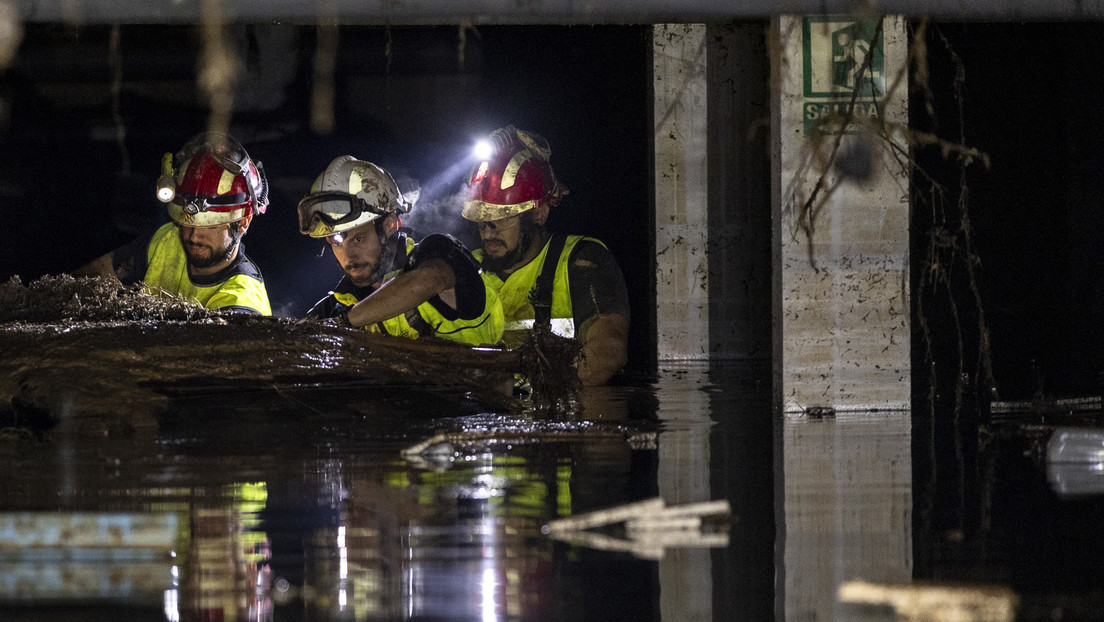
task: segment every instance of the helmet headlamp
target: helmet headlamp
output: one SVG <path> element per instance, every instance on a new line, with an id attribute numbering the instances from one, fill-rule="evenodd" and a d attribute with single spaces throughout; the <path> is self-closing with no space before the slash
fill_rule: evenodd
<path id="1" fill-rule="evenodd" d="M 476 160 L 484 160 L 488 159 L 493 155 L 495 150 L 494 146 L 490 140 L 484 139 L 476 142 L 473 147 L 472 154 Z"/>
<path id="2" fill-rule="evenodd" d="M 161 202 L 168 203 L 175 197 L 176 186 L 173 169 L 173 156 L 170 152 L 163 155 L 161 174 L 157 181 L 156 192 L 157 197 Z"/>
<path id="3" fill-rule="evenodd" d="M 556 178 L 550 164 L 551 149 L 547 141 L 538 134 L 518 129 L 511 125 L 493 131 L 488 139 L 493 148 L 491 156 L 476 163 L 468 174 L 465 200 L 461 212 L 463 218 L 476 222 L 494 221 L 520 214 L 532 209 L 543 202 L 548 205 L 555 206 L 568 191 Z"/>

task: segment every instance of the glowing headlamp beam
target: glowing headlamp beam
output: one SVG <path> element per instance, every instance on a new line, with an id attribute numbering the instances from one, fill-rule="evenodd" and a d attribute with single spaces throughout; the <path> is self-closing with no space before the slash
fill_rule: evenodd
<path id="1" fill-rule="evenodd" d="M 489 158 L 493 155 L 493 147 L 490 141 L 486 140 L 478 140 L 473 147 L 472 154 L 476 160 L 485 160 Z"/>

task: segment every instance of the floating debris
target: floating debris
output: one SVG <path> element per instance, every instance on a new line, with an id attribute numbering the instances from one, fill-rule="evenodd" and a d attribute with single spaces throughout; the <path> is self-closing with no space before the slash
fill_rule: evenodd
<path id="1" fill-rule="evenodd" d="M 475 451 L 484 451 L 494 446 L 514 446 L 550 443 L 593 442 L 603 440 L 624 442 L 632 449 L 654 449 L 657 433 L 653 430 L 639 430 L 620 425 L 604 425 L 591 422 L 550 422 L 535 420 L 519 425 L 499 423 L 487 429 L 442 431 L 401 451 L 402 457 L 414 466 L 440 472 L 447 469 L 458 455 Z"/>
<path id="2" fill-rule="evenodd" d="M 1101 396 L 1093 396 L 1062 398 L 1052 398 L 1039 395 L 1030 400 L 1012 401 L 994 401 L 990 403 L 989 409 L 996 419 L 1005 418 L 1013 418 L 1017 415 L 1057 415 L 1079 413 L 1100 413 L 1104 408 Z"/>
<path id="3" fill-rule="evenodd" d="M 849 581 L 839 585 L 838 598 L 843 602 L 894 607 L 898 620 L 920 622 L 1010 622 L 1014 619 L 1019 600 L 1016 594 L 1007 588 L 996 586 L 956 586 L 923 584 L 901 585 L 884 585 L 858 581 Z"/>
<path id="4" fill-rule="evenodd" d="M 551 521 L 542 528 L 542 532 L 558 540 L 604 550 L 626 552 L 645 559 L 662 559 L 667 548 L 704 548 L 726 547 L 729 541 L 727 528 L 731 520 L 728 500 L 718 500 L 667 507 L 661 497 Z"/>
<path id="5" fill-rule="evenodd" d="M 811 406 L 806 409 L 805 414 L 808 418 L 820 419 L 832 417 L 836 416 L 836 409 L 830 406 Z"/>
<path id="6" fill-rule="evenodd" d="M 647 438 L 654 444 L 656 432 L 644 432 L 634 431 L 621 427 L 599 427 L 579 424 L 578 427 L 565 429 L 542 429 L 530 427 L 523 430 L 514 430 L 499 428 L 489 430 L 440 432 L 429 438 L 403 450 L 402 455 L 411 456 L 441 453 L 446 447 L 449 454 L 454 452 L 457 445 L 490 444 L 508 444 L 513 445 L 539 443 L 592 441 L 603 438 L 614 438 L 623 440 L 634 447 L 647 445 Z"/>

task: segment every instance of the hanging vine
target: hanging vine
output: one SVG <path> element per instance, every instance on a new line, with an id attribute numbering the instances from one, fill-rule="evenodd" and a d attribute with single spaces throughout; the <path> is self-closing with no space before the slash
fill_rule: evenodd
<path id="1" fill-rule="evenodd" d="M 913 149 L 935 147 L 955 173 L 956 187 L 951 190 L 911 159 L 914 208 L 927 208 L 930 221 L 916 294 L 916 317 L 925 348 L 925 359 L 931 369 L 929 399 L 933 404 L 937 398 L 941 370 L 936 368 L 935 330 L 930 321 L 935 313 L 936 296 L 942 293 L 953 323 L 957 360 L 954 376 L 953 401 L 955 417 L 962 411 L 966 394 L 972 383 L 978 391 L 996 396 L 996 381 L 994 377 L 988 324 L 979 284 L 978 266 L 982 263 L 972 241 L 967 173 L 971 166 L 980 165 L 988 170 L 990 163 L 988 155 L 968 147 L 963 123 L 965 102 L 963 90 L 966 78 L 965 66 L 944 35 L 937 32 L 937 36 L 954 66 L 953 97 L 956 106 L 958 134 L 954 141 L 945 141 L 927 133 L 913 132 Z M 910 59 L 916 79 L 914 83 L 922 93 L 927 114 L 934 119 L 935 110 L 928 72 L 928 24 L 922 21 L 913 32 Z M 966 313 L 974 314 L 977 341 L 972 354 L 967 340 Z M 969 294 L 967 311 L 960 306 L 959 288 L 964 288 Z"/>

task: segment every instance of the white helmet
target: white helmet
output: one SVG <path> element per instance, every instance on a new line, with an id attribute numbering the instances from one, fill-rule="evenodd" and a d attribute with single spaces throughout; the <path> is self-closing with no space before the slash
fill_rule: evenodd
<path id="1" fill-rule="evenodd" d="M 392 213 L 408 213 L 412 206 L 404 197 L 391 174 L 377 165 L 346 155 L 334 159 L 313 183 L 310 194 L 301 200 L 298 207 L 300 233 L 317 238 L 326 237 L 361 226 Z"/>

